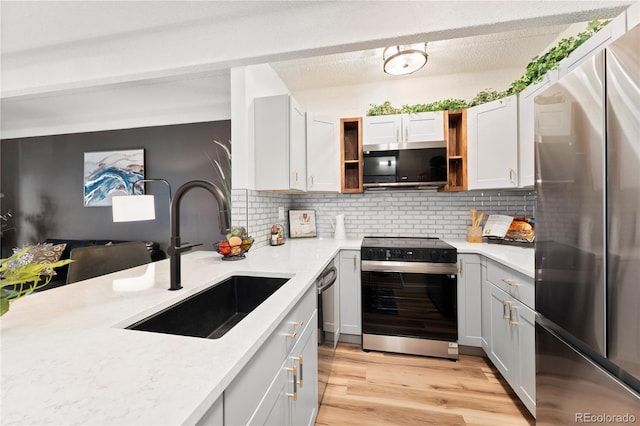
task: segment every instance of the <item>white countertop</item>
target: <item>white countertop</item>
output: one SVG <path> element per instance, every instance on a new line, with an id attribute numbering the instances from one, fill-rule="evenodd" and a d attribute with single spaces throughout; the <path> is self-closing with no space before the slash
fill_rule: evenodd
<path id="1" fill-rule="evenodd" d="M 217 399 L 272 332 L 288 311 L 314 282 L 315 278 L 340 249 L 360 249 L 360 240 L 302 239 L 289 241 L 283 246 L 262 248 L 249 252 L 245 260 L 233 262 L 222 261 L 218 253 L 202 251 L 182 255 L 183 289 L 175 292 L 168 291 L 169 261 L 165 260 L 31 295 L 12 304 L 10 311 L 1 318 L 0 363 L 2 371 L 0 423 L 4 425 L 63 424 L 148 424 L 194 424 Z M 123 328 L 230 276 L 237 274 L 292 277 L 288 282 L 222 338 L 215 340 L 128 330 Z M 450 242 L 462 253 L 479 253 L 533 277 L 533 249 L 461 242 Z"/>
<path id="2" fill-rule="evenodd" d="M 447 240 L 447 242 L 457 248 L 459 253 L 470 253 L 479 254 L 503 264 L 531 278 L 535 278 L 535 252 L 533 248 L 489 243 L 469 243 L 465 241 Z"/>

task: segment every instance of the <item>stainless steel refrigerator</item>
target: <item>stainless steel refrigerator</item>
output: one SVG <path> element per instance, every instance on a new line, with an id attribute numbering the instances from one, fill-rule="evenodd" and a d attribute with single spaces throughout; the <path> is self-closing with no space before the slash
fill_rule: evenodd
<path id="1" fill-rule="evenodd" d="M 607 424 L 640 423 L 640 26 L 637 26 L 535 98 L 536 140 L 536 311 L 536 361 L 537 425 L 558 425 L 586 423 Z"/>

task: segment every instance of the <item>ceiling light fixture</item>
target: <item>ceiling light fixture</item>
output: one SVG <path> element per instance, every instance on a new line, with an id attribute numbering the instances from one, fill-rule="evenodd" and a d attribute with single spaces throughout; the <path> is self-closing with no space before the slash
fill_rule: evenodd
<path id="1" fill-rule="evenodd" d="M 384 72 L 391 75 L 404 75 L 413 73 L 419 70 L 426 64 L 428 56 L 426 52 L 426 47 L 427 43 L 416 44 L 401 46 L 400 45 L 387 47 L 383 52 L 384 68 Z"/>

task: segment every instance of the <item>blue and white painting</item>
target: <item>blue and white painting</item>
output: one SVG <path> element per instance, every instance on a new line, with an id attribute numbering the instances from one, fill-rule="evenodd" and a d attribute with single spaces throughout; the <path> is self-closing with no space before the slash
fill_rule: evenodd
<path id="1" fill-rule="evenodd" d="M 115 195 L 130 195 L 134 184 L 137 180 L 144 179 L 144 149 L 94 152 L 88 152 L 84 154 L 84 206 L 88 207 L 99 206 L 111 206 L 111 197 Z M 139 184 L 135 186 L 135 194 L 144 194 L 144 185 Z"/>

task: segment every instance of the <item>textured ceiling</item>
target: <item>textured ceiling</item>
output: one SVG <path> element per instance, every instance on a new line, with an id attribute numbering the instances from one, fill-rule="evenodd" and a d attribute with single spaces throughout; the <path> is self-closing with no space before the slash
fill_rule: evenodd
<path id="1" fill-rule="evenodd" d="M 198 121 L 219 119 L 230 116 L 230 68 L 271 62 L 291 92 L 449 74 L 464 75 L 494 70 L 505 69 L 515 74 L 568 30 L 574 34 L 585 28 L 572 26 L 592 19 L 616 17 L 636 0 L 568 0 L 562 1 L 516 0 L 322 1 L 165 0 L 127 1 L 20 1 L 0 0 L 1 106 L 0 137 L 16 137 L 50 134 L 55 131 L 78 131 L 73 125 L 82 122 L 84 131 L 132 125 L 128 118 L 148 114 L 154 121 L 145 124 L 187 122 L 198 112 Z M 426 67 L 411 76 L 393 77 L 382 73 L 381 50 L 388 45 L 427 41 L 429 58 Z M 99 121 L 114 116 L 107 128 Z M 164 111 L 177 103 L 181 111 Z M 70 123 L 65 129 L 53 128 L 59 123 Z M 127 104 L 127 109 L 120 108 L 118 102 Z"/>
<path id="2" fill-rule="evenodd" d="M 528 63 L 564 34 L 583 30 L 587 25 L 582 23 L 573 26 L 559 25 L 446 40 L 434 41 L 427 44 L 428 61 L 425 67 L 411 75 L 395 77 L 385 74 L 382 70 L 382 48 L 279 62 L 271 64 L 291 91 L 299 91 L 327 87 L 389 81 L 396 79 L 419 78 L 438 75 L 471 73 L 506 68 L 521 68 L 523 72 Z"/>

